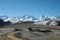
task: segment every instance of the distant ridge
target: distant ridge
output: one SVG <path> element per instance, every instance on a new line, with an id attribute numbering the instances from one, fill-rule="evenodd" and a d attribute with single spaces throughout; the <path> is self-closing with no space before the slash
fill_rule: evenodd
<path id="1" fill-rule="evenodd" d="M 58 19 L 60 20 L 60 17 L 59 16 L 41 16 L 39 18 L 35 18 L 34 16 L 27 16 L 25 15 L 21 17 L 19 16 L 19 17 L 8 17 L 8 16 L 0 16 L 0 21 L 2 19 L 4 22 L 11 22 L 12 24 L 15 24 L 15 23 L 21 23 L 21 22 L 24 22 L 27 23 L 28 21 L 29 23 L 34 23 L 35 22 L 35 23 L 38 22 L 38 25 L 40 22 L 37 21 L 41 21 L 43 24 L 44 22 L 46 23 L 49 22 L 50 20 L 57 20 Z M 43 21 L 43 22 L 42 21 Z M 53 22 L 52 23 L 53 23 Z M 54 23 L 55 23 L 55 22 Z"/>
<path id="2" fill-rule="evenodd" d="M 16 17 L 12 17 L 6 16 L 0 16 L 0 19 L 4 19 L 3 20 L 10 18 L 19 18 L 17 19 L 23 18 L 25 20 L 26 19 L 30 19 L 31 18 L 33 20 L 50 20 L 59 19 L 60 17 L 58 16 L 41 16 L 37 18 L 33 17 L 35 16 L 29 16 L 25 15 L 21 17 L 20 16 Z"/>

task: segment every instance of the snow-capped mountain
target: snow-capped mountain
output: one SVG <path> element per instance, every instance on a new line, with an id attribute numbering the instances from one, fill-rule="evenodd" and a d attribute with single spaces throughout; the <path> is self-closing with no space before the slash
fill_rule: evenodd
<path id="1" fill-rule="evenodd" d="M 40 16 L 39 19 L 42 20 L 47 21 L 50 20 L 54 20 L 58 18 L 54 16 Z"/>
<path id="2" fill-rule="evenodd" d="M 21 17 L 9 17 L 3 20 L 6 22 L 9 21 L 14 24 L 15 23 L 19 23 L 23 21 L 23 22 L 30 21 L 34 21 L 36 19 L 32 16 L 25 16 Z"/>
<path id="3" fill-rule="evenodd" d="M 35 16 L 25 16 L 27 15 L 20 17 L 21 16 L 17 17 L 12 17 L 4 16 L 0 16 L 0 20 L 1 19 L 6 22 L 9 21 L 14 24 L 15 23 L 20 23 L 21 21 L 25 22 L 23 21 L 35 21 L 33 22 L 44 21 L 54 20 L 58 19 L 58 17 L 54 16 L 41 16 L 38 18 L 33 17 Z M 60 19 L 60 18 L 59 18 L 59 19 Z"/>
<path id="4" fill-rule="evenodd" d="M 10 17 L 4 20 L 5 22 L 9 21 L 14 24 L 14 23 L 18 23 L 19 21 L 19 19 L 14 17 Z"/>
<path id="5" fill-rule="evenodd" d="M 4 20 L 8 18 L 8 16 L 0 16 L 0 19 Z"/>

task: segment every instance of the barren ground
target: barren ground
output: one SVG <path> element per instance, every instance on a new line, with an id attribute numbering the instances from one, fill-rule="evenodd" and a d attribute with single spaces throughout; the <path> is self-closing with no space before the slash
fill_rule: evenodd
<path id="1" fill-rule="evenodd" d="M 3 26 L 3 28 L 0 28 L 0 40 L 60 40 L 60 26 L 48 26 L 36 25 L 24 24 L 12 24 L 14 25 Z M 44 32 L 36 31 L 36 29 L 47 30 L 51 30 L 53 32 Z M 30 31 L 29 32 L 28 27 L 33 27 L 31 28 L 35 31 Z M 18 35 L 21 37 L 16 36 L 17 32 L 18 34 L 20 31 L 21 35 Z M 14 30 L 17 28 L 17 29 L 21 29 L 16 31 L 17 30 Z M 2 26 L 1 25 L 1 27 L 2 27 Z"/>

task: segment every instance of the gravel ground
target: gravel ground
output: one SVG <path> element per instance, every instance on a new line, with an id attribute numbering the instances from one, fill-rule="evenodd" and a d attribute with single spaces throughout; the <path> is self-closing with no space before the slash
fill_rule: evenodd
<path id="1" fill-rule="evenodd" d="M 0 28 L 0 40 L 60 40 L 60 30 L 51 29 L 49 29 L 53 31 L 51 32 L 43 32 L 31 31 L 26 31 L 29 29 L 25 28 L 18 28 L 16 29 L 21 29 L 21 31 L 16 31 L 15 29 L 17 28 Z"/>

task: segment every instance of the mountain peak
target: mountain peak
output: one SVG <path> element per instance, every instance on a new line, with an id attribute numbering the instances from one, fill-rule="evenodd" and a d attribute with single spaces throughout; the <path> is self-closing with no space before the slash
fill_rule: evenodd
<path id="1" fill-rule="evenodd" d="M 0 16 L 0 19 L 3 19 L 5 22 L 8 21 L 15 23 L 21 21 L 41 21 L 41 20 L 45 21 L 54 20 L 59 18 L 60 20 L 60 17 L 54 16 L 41 16 L 38 18 L 33 17 L 35 16 L 29 16 L 25 15 L 21 17 L 20 16 L 18 17 L 12 17 L 4 16 Z"/>

